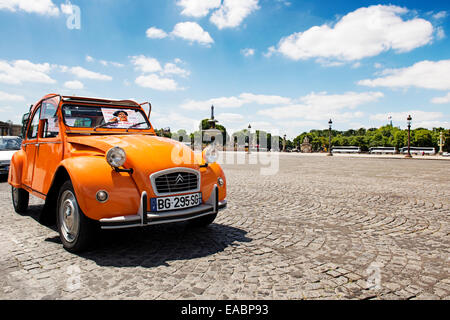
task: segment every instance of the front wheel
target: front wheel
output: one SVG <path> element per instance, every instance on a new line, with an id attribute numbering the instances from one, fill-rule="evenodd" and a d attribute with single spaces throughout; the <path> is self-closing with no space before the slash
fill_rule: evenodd
<path id="1" fill-rule="evenodd" d="M 198 218 L 193 219 L 189 221 L 189 225 L 192 227 L 196 228 L 201 227 L 205 227 L 211 224 L 216 219 L 217 215 L 217 213 L 215 214 L 211 214 Z"/>
<path id="2" fill-rule="evenodd" d="M 28 208 L 29 202 L 29 194 L 26 190 L 19 188 L 12 187 L 12 200 L 14 208 L 17 213 L 22 214 L 26 212 Z"/>
<path id="3" fill-rule="evenodd" d="M 93 221 L 86 217 L 79 207 L 71 181 L 66 181 L 61 187 L 57 203 L 57 225 L 61 240 L 65 249 L 72 253 L 84 251 L 91 244 L 94 237 L 95 229 L 94 221 Z"/>

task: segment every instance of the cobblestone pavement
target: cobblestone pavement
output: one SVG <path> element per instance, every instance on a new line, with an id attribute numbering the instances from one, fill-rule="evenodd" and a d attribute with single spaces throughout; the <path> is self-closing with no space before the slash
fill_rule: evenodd
<path id="1" fill-rule="evenodd" d="M 33 198 L 30 212 L 23 216 L 13 213 L 8 183 L 0 183 L 0 299 L 250 299 L 450 299 L 449 231 L 450 205 L 449 161 L 394 160 L 281 155 L 279 175 L 262 176 L 257 165 L 225 165 L 229 191 L 229 205 L 211 226 L 202 230 L 189 229 L 185 223 L 126 230 L 102 231 L 96 248 L 81 255 L 70 254 L 64 250 L 55 231 L 40 224 L 37 219 L 43 203 Z"/>

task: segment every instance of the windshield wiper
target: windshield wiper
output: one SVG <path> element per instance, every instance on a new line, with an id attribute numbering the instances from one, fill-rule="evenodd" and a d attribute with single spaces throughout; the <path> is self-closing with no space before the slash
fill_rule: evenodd
<path id="1" fill-rule="evenodd" d="M 145 124 L 147 124 L 147 122 L 142 122 L 134 124 L 127 128 L 126 132 L 128 132 L 128 130 L 140 125 Z"/>
<path id="2" fill-rule="evenodd" d="M 117 119 L 116 121 L 112 121 L 99 125 L 95 126 L 93 129 L 95 132 L 96 130 L 96 129 L 100 128 L 113 124 L 117 123 Z"/>

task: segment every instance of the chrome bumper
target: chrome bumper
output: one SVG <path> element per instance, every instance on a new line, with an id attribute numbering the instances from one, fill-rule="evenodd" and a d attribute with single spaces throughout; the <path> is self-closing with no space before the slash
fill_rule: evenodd
<path id="1" fill-rule="evenodd" d="M 160 224 L 186 221 L 208 215 L 213 214 L 217 214 L 219 210 L 226 208 L 227 204 L 226 200 L 222 201 L 218 201 L 218 187 L 214 185 L 214 189 L 209 200 L 205 203 L 195 207 L 184 209 L 159 213 L 155 212 L 147 212 L 147 206 L 148 200 L 146 192 L 143 192 L 141 196 L 141 204 L 138 215 L 122 216 L 111 218 L 105 218 L 100 220 L 101 229 L 115 229 L 137 227 Z"/>

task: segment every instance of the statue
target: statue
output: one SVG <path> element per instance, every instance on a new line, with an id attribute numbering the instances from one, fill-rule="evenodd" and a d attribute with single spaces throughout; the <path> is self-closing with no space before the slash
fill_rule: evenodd
<path id="1" fill-rule="evenodd" d="M 304 153 L 312 153 L 312 146 L 310 142 L 309 143 L 309 139 L 306 135 L 305 137 L 302 144 L 301 145 L 301 152 Z"/>

